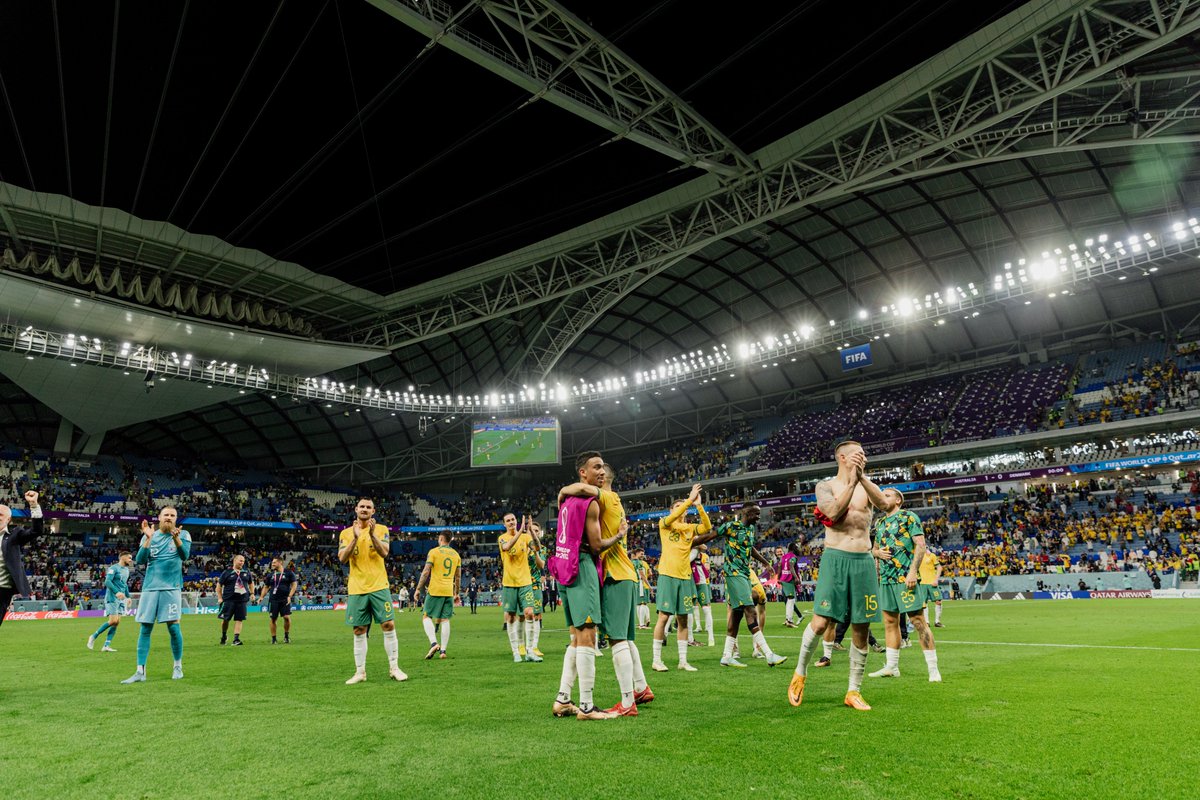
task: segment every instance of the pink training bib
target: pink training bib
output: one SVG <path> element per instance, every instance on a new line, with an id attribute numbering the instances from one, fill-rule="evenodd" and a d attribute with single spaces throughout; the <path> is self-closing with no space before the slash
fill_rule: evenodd
<path id="1" fill-rule="evenodd" d="M 795 558 L 794 553 L 788 552 L 783 556 L 780 579 L 785 582 L 792 582 L 794 578 L 793 565 Z"/>
<path id="2" fill-rule="evenodd" d="M 581 547 L 585 529 L 588 507 L 596 499 L 589 497 L 567 497 L 559 509 L 555 546 L 555 550 L 548 563 L 548 572 L 562 585 L 572 585 L 578 576 Z"/>

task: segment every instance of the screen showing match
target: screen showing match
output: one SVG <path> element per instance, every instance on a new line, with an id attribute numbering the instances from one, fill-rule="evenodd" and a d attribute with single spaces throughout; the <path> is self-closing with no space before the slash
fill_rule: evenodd
<path id="1" fill-rule="evenodd" d="M 559 420 L 553 416 L 538 418 L 502 419 L 473 422 L 471 440 L 471 467 L 501 467 L 519 465 L 560 464 L 560 433 Z"/>

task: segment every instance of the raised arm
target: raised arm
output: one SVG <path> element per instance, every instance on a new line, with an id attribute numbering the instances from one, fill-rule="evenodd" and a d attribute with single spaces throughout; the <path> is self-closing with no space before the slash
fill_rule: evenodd
<path id="1" fill-rule="evenodd" d="M 382 539 L 376 535 L 376 524 L 373 517 L 369 523 L 369 533 L 373 547 L 380 557 L 386 558 L 390 551 L 390 544 L 386 537 Z"/>
<path id="2" fill-rule="evenodd" d="M 347 543 L 338 549 L 338 558 L 341 563 L 347 563 L 354 549 L 357 545 L 358 535 L 357 527 L 353 526 L 350 528 L 352 535 Z"/>
<path id="3" fill-rule="evenodd" d="M 141 529 L 143 536 L 139 549 L 135 557 L 135 562 L 140 565 L 145 565 L 149 563 L 150 557 L 150 547 L 153 531 L 148 521 L 143 520 L 141 524 Z"/>
<path id="4" fill-rule="evenodd" d="M 590 550 L 594 553 L 598 555 L 605 549 L 604 540 L 601 536 L 601 532 L 599 520 L 600 510 L 598 504 L 594 503 L 588 503 L 587 512 L 585 522 L 585 534 Z"/>
<path id="5" fill-rule="evenodd" d="M 835 487 L 831 481 L 826 480 L 818 483 L 815 488 L 816 502 L 817 507 L 828 519 L 836 521 L 842 519 L 850 505 L 857 483 L 853 482 L 844 487 L 840 493 L 835 493 Z"/>
<path id="6" fill-rule="evenodd" d="M 881 510 L 887 508 L 887 502 L 881 489 L 867 477 L 865 473 L 860 473 L 859 483 L 863 486 L 867 493 L 869 500 L 874 507 Z"/>
<path id="7" fill-rule="evenodd" d="M 702 535 L 708 533 L 713 527 L 710 519 L 703 505 L 698 500 L 695 504 L 699 518 L 699 522 L 695 530 L 696 534 Z"/>
<path id="8" fill-rule="evenodd" d="M 559 490 L 557 504 L 560 508 L 565 498 L 570 496 L 583 497 L 600 497 L 601 488 L 582 482 L 576 482 L 563 487 Z"/>

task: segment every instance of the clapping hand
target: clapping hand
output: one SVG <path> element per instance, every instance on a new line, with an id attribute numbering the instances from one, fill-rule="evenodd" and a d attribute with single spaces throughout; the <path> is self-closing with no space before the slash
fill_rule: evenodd
<path id="1" fill-rule="evenodd" d="M 688 498 L 688 504 L 691 505 L 695 504 L 699 501 L 701 490 L 701 483 L 695 483 L 692 488 Z"/>
<path id="2" fill-rule="evenodd" d="M 628 518 L 623 516 L 619 528 L 620 537 L 624 538 L 626 536 L 629 529 L 629 523 Z"/>
<path id="3" fill-rule="evenodd" d="M 143 519 L 140 526 L 142 534 L 146 537 L 151 537 L 153 533 L 153 530 L 150 524 L 149 520 Z"/>

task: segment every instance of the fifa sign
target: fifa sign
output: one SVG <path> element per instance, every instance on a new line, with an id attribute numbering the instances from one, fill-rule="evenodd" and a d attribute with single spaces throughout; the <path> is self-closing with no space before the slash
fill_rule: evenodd
<path id="1" fill-rule="evenodd" d="M 849 371 L 860 368 L 869 366 L 873 363 L 869 344 L 865 344 L 855 347 L 842 349 L 840 352 L 841 363 L 843 371 Z"/>

